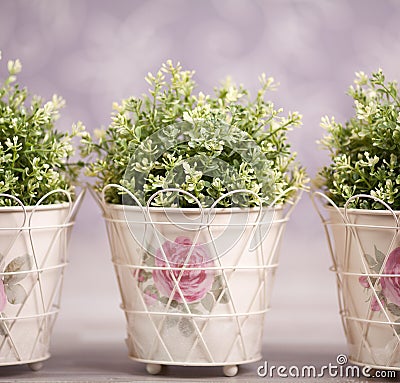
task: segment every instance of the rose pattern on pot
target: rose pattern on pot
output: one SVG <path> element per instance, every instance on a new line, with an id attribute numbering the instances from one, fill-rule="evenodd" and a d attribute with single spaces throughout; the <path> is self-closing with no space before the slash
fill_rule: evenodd
<path id="1" fill-rule="evenodd" d="M 0 312 L 4 311 L 8 303 L 16 305 L 24 303 L 27 297 L 27 294 L 24 288 L 20 282 L 27 277 L 29 271 L 32 267 L 32 257 L 28 255 L 24 255 L 15 258 L 8 263 L 3 272 L 4 274 L 0 280 Z M 0 263 L 4 263 L 2 259 Z M 27 274 L 23 272 L 27 270 Z"/>
<path id="2" fill-rule="evenodd" d="M 394 277 L 382 277 L 380 280 L 383 295 L 395 305 L 400 306 L 400 246 L 391 252 L 388 258 L 384 268 L 384 274 L 390 274 Z"/>
<path id="3" fill-rule="evenodd" d="M 391 251 L 386 260 L 386 255 L 375 246 L 374 249 L 374 255 L 365 254 L 365 259 L 369 267 L 371 275 L 363 275 L 359 277 L 359 283 L 370 293 L 370 307 L 372 312 L 381 312 L 382 308 L 392 316 L 394 322 L 398 322 L 399 326 L 395 326 L 396 333 L 400 333 L 400 246 Z M 384 276 L 379 276 L 380 273 Z M 374 294 L 375 289 L 376 295 Z"/>
<path id="4" fill-rule="evenodd" d="M 137 285 L 142 292 L 143 302 L 147 310 L 154 312 L 155 311 L 190 314 L 209 314 L 217 304 L 228 304 L 229 298 L 225 281 L 220 270 L 213 269 L 216 265 L 206 245 L 192 242 L 190 238 L 179 236 L 172 241 L 167 240 L 156 251 L 154 255 L 145 252 L 143 256 L 143 265 L 135 269 L 133 276 Z M 194 331 L 191 321 L 185 316 L 167 317 L 166 326 L 176 326 L 184 336 L 188 336 Z"/>
<path id="5" fill-rule="evenodd" d="M 188 237 L 177 237 L 174 242 L 170 241 L 165 241 L 163 245 L 156 251 L 155 265 L 164 269 L 157 269 L 152 272 L 155 285 L 162 295 L 169 297 L 173 292 L 173 299 L 181 303 L 185 301 L 189 303 L 200 301 L 207 293 L 211 289 L 214 278 L 214 270 L 206 270 L 204 268 L 213 267 L 214 263 L 209 255 L 205 246 L 200 244 L 193 244 Z M 172 270 L 167 270 L 169 265 Z"/>

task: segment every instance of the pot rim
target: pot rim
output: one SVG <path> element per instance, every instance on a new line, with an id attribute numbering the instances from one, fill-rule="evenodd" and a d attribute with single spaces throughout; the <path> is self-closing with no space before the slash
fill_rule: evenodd
<path id="1" fill-rule="evenodd" d="M 350 214 L 359 215 L 373 215 L 384 216 L 388 215 L 393 216 L 393 214 L 394 213 L 396 216 L 400 216 L 400 210 L 393 210 L 393 213 L 391 212 L 390 210 L 384 209 L 379 209 L 375 210 L 371 209 L 360 209 L 350 208 L 346 209 L 343 207 L 333 206 L 330 204 L 323 207 L 328 210 L 339 210 L 342 212 L 346 211 Z"/>
<path id="2" fill-rule="evenodd" d="M 63 202 L 61 203 L 53 204 L 28 206 L 24 206 L 25 210 L 27 213 L 32 212 L 35 208 L 35 211 L 39 211 L 58 210 L 65 209 L 70 207 L 70 203 L 68 202 Z M 20 205 L 18 206 L 4 206 L 0 207 L 0 214 L 3 213 L 20 213 L 24 211 L 22 206 Z"/>
<path id="3" fill-rule="evenodd" d="M 212 212 L 216 212 L 220 214 L 244 213 L 253 212 L 257 212 L 261 209 L 258 207 L 248 207 L 240 208 L 242 207 L 219 208 L 203 208 L 202 210 L 199 208 L 189 208 L 159 207 L 150 207 L 144 206 L 141 208 L 146 210 L 148 209 L 154 213 L 160 212 L 181 213 L 200 213 L 201 210 L 205 213 Z M 138 206 L 129 205 L 115 204 L 106 202 L 104 206 L 108 209 L 122 210 L 126 209 L 133 210 L 137 210 L 142 209 Z M 283 210 L 284 206 L 282 205 L 278 205 L 274 207 L 267 206 L 262 208 L 262 210 L 269 211 L 267 210 L 278 211 Z"/>

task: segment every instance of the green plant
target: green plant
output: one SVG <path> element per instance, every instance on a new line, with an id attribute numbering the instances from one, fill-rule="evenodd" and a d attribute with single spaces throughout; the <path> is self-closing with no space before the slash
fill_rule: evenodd
<path id="1" fill-rule="evenodd" d="M 107 184 L 119 184 L 128 188 L 143 204 L 156 191 L 167 188 L 180 188 L 197 197 L 203 206 L 209 206 L 223 194 L 236 189 L 252 190 L 266 203 L 271 203 L 276 197 L 281 204 L 293 195 L 294 189 L 304 188 L 307 181 L 305 171 L 295 163 L 295 156 L 287 142 L 287 131 L 301 124 L 301 116 L 296 112 L 281 117 L 282 109 L 275 109 L 273 103 L 265 100 L 265 92 L 275 88 L 274 79 L 260 76 L 261 87 L 253 101 L 247 90 L 226 80 L 220 87 L 216 88 L 214 96 L 194 92 L 196 85 L 193 79 L 194 71 L 184 71 L 179 63 L 175 66 L 168 60 L 154 76 L 150 72 L 146 78 L 150 86 L 149 95 L 144 95 L 140 98 L 132 97 L 114 105 L 115 111 L 108 129 L 95 131 L 96 140 L 87 134 L 83 139 L 82 155 L 94 154 L 95 158 L 87 167 L 87 174 L 97 178 L 95 189 L 100 192 Z M 252 197 L 246 199 L 235 197 L 220 202 L 219 206 L 254 206 L 256 200 Z M 153 201 L 152 206 L 175 206 L 175 193 L 159 194 Z M 110 203 L 122 203 L 121 194 L 111 188 L 106 197 Z M 179 206 L 197 206 L 189 196 L 184 196 Z"/>
<path id="2" fill-rule="evenodd" d="M 61 189 L 73 192 L 73 183 L 77 176 L 80 164 L 68 164 L 68 160 L 74 153 L 72 138 L 82 132 L 84 128 L 80 123 L 74 126 L 72 133 L 57 132 L 54 125 L 59 116 L 59 110 L 66 104 L 62 98 L 54 95 L 51 101 L 45 102 L 34 94 L 28 104 L 28 91 L 17 83 L 17 74 L 22 70 L 20 60 L 10 61 L 8 63 L 8 75 L 1 84 L 0 91 L 0 193 L 9 194 L 18 198 L 27 206 L 34 205 L 47 193 L 55 189 Z M 54 194 L 46 198 L 43 203 L 47 204 L 60 202 L 63 198 L 61 194 Z M 15 205 L 14 201 L 9 198 L 0 197 L 0 206 Z"/>
<path id="3" fill-rule="evenodd" d="M 355 115 L 343 125 L 336 122 L 334 118 L 323 117 L 321 126 L 329 132 L 321 142 L 325 148 L 329 150 L 332 162 L 320 171 L 317 185 L 326 191 L 329 197 L 339 206 L 343 206 L 350 197 L 359 194 L 366 194 L 379 198 L 396 210 L 400 210 L 400 100 L 398 94 L 398 87 L 396 82 L 386 82 L 383 72 L 379 70 L 369 77 L 362 72 L 356 73 L 355 86 L 351 86 L 348 93 L 354 100 Z M 355 199 L 349 208 L 382 209 L 382 205 L 378 202 L 365 198 L 361 200 Z"/>

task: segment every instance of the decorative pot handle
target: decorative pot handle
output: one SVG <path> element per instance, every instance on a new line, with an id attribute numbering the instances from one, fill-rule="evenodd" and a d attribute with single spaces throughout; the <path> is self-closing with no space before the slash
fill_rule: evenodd
<path id="1" fill-rule="evenodd" d="M 385 202 L 377 197 L 366 194 L 358 194 L 349 198 L 346 202 L 344 206 L 344 209 L 347 222 L 351 223 L 350 222 L 348 215 L 349 204 L 353 201 L 360 198 L 372 199 L 373 201 L 377 202 L 386 208 L 392 215 L 396 223 L 396 226 L 399 227 L 399 220 L 396 214 L 390 206 Z"/>
<path id="2" fill-rule="evenodd" d="M 83 201 L 86 194 L 87 188 L 85 187 L 83 187 L 80 192 L 81 193 L 77 194 L 77 198 L 73 201 L 72 206 L 72 208 L 69 215 L 69 221 L 74 221 L 77 214 Z"/>
<path id="3" fill-rule="evenodd" d="M 21 208 L 23 212 L 24 216 L 24 218 L 21 226 L 15 228 L 15 229 L 19 229 L 24 227 L 26 223 L 27 215 L 26 208 L 25 206 L 20 199 L 12 195 L 3 193 L 0 193 L 0 197 L 7 198 L 14 200 Z"/>
<path id="4" fill-rule="evenodd" d="M 50 196 L 56 194 L 64 194 L 67 198 L 69 206 L 69 210 L 65 222 L 64 220 L 64 224 L 68 223 L 71 215 L 72 209 L 72 200 L 71 193 L 65 190 L 61 189 L 56 189 L 49 192 L 39 199 L 39 201 L 35 204 L 29 217 L 28 223 L 29 229 L 31 226 L 32 219 L 39 206 L 41 206 L 46 199 Z"/>

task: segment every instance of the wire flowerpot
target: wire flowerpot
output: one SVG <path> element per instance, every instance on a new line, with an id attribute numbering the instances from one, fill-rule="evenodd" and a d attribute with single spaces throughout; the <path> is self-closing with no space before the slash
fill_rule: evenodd
<path id="1" fill-rule="evenodd" d="M 83 197 L 83 192 L 73 203 L 69 193 L 63 190 L 54 190 L 46 195 L 34 206 L 25 207 L 17 197 L 0 193 L 1 198 L 11 199 L 13 206 L 0 208 L 0 366 L 23 364 L 28 364 L 32 370 L 40 370 L 43 361 L 49 358 L 49 347 L 52 330 L 59 311 L 61 294 L 65 267 L 67 263 L 67 244 L 76 214 Z M 67 198 L 68 202 L 56 204 L 43 204 L 47 197 L 56 193 L 62 194 Z"/>
<path id="2" fill-rule="evenodd" d="M 333 262 L 332 270 L 336 273 L 340 312 L 349 350 L 349 359 L 352 363 L 379 369 L 400 370 L 400 211 L 394 211 L 384 202 L 368 195 L 357 195 L 348 200 L 343 208 L 339 208 L 324 194 L 314 193 L 313 200 L 324 226 Z M 350 209 L 351 203 L 363 199 L 371 199 L 383 206 L 384 210 Z"/>
<path id="3" fill-rule="evenodd" d="M 104 189 L 102 204 L 110 241 L 112 256 L 122 298 L 122 307 L 126 315 L 128 336 L 126 341 L 131 359 L 146 363 L 148 373 L 159 373 L 162 365 L 206 366 L 223 366 L 224 375 L 233 376 L 239 371 L 237 365 L 261 360 L 262 340 L 264 317 L 269 308 L 271 290 L 278 261 L 279 247 L 284 230 L 294 203 L 286 211 L 281 207 L 229 208 L 215 208 L 219 200 L 210 208 L 202 208 L 196 198 L 187 192 L 176 189 L 167 189 L 154 194 L 144 207 L 131 195 L 134 206 L 108 204 L 104 199 Z M 189 194 L 200 208 L 166 208 L 150 207 L 151 202 L 159 193 Z M 250 193 L 239 189 L 220 198 L 232 197 L 235 193 Z"/>

